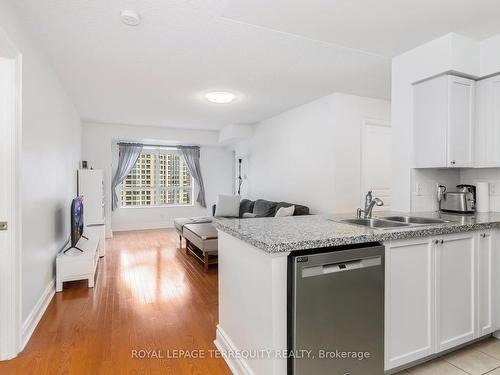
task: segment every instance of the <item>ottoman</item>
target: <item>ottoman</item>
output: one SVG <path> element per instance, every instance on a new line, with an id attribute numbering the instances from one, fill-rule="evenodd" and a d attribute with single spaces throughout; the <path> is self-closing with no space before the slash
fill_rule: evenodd
<path id="1" fill-rule="evenodd" d="M 217 264 L 218 238 L 218 233 L 214 226 L 210 223 L 201 223 L 199 224 L 186 224 L 183 228 L 183 235 L 186 240 L 186 252 L 190 253 L 203 263 L 205 272 L 208 272 L 209 266 L 211 264 Z"/>
<path id="2" fill-rule="evenodd" d="M 212 222 L 213 217 L 192 217 L 190 218 L 178 218 L 174 219 L 174 225 L 176 230 L 179 235 L 179 247 L 182 248 L 182 238 L 184 237 L 183 233 L 183 229 L 186 224 L 203 223 L 208 223 Z"/>

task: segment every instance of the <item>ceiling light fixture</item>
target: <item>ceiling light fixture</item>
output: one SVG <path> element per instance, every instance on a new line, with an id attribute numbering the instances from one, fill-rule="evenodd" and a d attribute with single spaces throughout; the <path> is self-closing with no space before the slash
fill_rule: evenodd
<path id="1" fill-rule="evenodd" d="M 123 10 L 120 15 L 121 19 L 123 23 L 129 26 L 136 26 L 140 24 L 141 20 L 140 15 L 136 12 L 132 10 Z"/>
<path id="2" fill-rule="evenodd" d="M 218 92 L 209 92 L 205 94 L 205 98 L 209 101 L 213 103 L 222 104 L 226 104 L 231 102 L 235 100 L 236 99 L 236 95 L 230 92 L 220 91 L 216 91 Z"/>

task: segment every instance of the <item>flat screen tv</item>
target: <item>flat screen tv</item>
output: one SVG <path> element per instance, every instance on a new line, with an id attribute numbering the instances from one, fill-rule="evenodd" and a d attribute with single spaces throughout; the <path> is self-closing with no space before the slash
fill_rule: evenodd
<path id="1" fill-rule="evenodd" d="M 71 247 L 75 247 L 83 234 L 84 227 L 83 206 L 83 197 L 78 196 L 72 200 L 71 209 Z"/>

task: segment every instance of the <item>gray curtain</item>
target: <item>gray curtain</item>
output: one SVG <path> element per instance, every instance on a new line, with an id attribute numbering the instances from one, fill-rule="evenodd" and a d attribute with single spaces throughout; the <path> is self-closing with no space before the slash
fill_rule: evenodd
<path id="1" fill-rule="evenodd" d="M 180 150 L 188 167 L 189 171 L 196 182 L 198 184 L 199 190 L 198 196 L 196 201 L 203 207 L 206 208 L 205 191 L 201 172 L 200 163 L 200 150 L 198 146 L 178 146 L 178 150 Z"/>
<path id="2" fill-rule="evenodd" d="M 119 144 L 119 159 L 117 169 L 112 181 L 112 210 L 115 210 L 118 206 L 118 197 L 116 191 L 117 186 L 126 178 L 135 165 L 143 149 L 143 145 L 139 144 Z"/>

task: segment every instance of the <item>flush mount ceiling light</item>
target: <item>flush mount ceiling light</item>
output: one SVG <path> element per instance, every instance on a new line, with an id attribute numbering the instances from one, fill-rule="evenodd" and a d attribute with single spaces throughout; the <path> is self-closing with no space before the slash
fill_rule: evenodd
<path id="1" fill-rule="evenodd" d="M 136 12 L 132 10 L 123 10 L 120 15 L 121 19 L 123 23 L 129 26 L 136 26 L 140 24 L 141 20 L 140 15 Z"/>
<path id="2" fill-rule="evenodd" d="M 236 95 L 230 92 L 220 91 L 216 91 L 214 92 L 209 92 L 205 94 L 205 98 L 209 101 L 213 103 L 222 104 L 226 104 L 230 103 L 236 99 Z"/>

